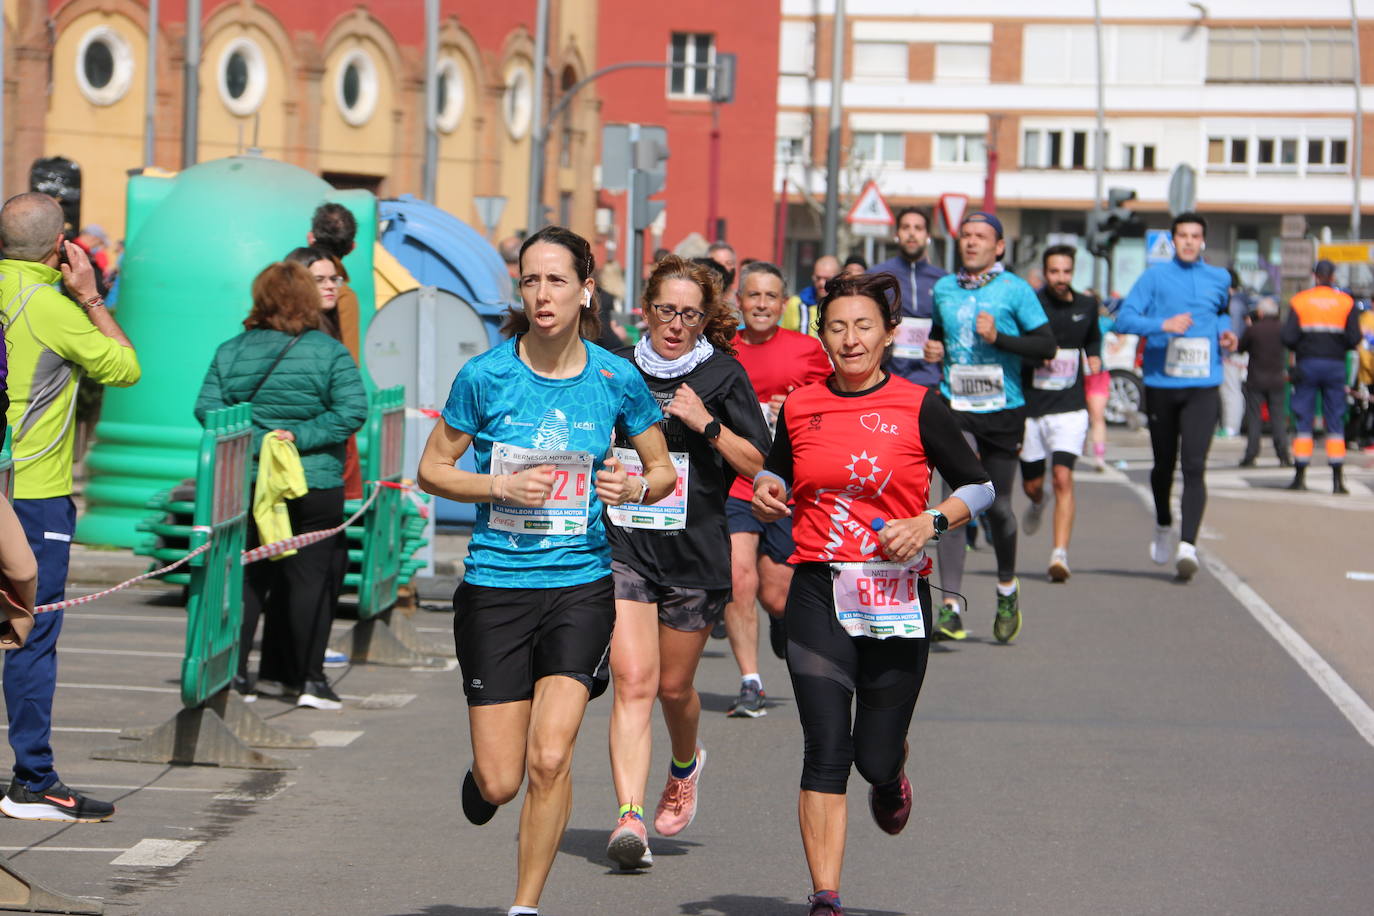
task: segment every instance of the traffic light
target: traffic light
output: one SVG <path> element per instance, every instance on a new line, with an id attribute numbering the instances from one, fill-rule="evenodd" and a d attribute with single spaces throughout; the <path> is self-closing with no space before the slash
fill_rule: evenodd
<path id="1" fill-rule="evenodd" d="M 1145 225 L 1143 220 L 1133 211 L 1125 207 L 1125 203 L 1136 198 L 1136 190 L 1123 188 L 1110 188 L 1108 192 L 1108 207 L 1106 211 L 1094 210 L 1088 214 L 1086 230 L 1086 246 L 1090 253 L 1099 257 L 1109 257 L 1113 248 L 1121 237 L 1141 237 L 1144 233 Z"/>
<path id="2" fill-rule="evenodd" d="M 719 103 L 729 103 L 734 101 L 735 94 L 736 54 L 732 53 L 717 53 L 716 60 L 714 78 L 711 90 L 712 101 Z"/>
<path id="3" fill-rule="evenodd" d="M 653 195 L 662 191 L 666 184 L 666 170 L 669 153 L 666 127 L 640 127 L 638 140 L 635 146 L 631 192 L 634 196 L 634 230 L 646 230 L 664 209 L 667 203 L 648 199 Z"/>

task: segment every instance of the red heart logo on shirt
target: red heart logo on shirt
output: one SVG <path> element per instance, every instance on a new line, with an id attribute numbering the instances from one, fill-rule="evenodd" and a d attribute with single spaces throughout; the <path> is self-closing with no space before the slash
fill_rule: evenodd
<path id="1" fill-rule="evenodd" d="M 862 415 L 859 419 L 862 426 L 871 432 L 876 432 L 882 420 L 879 413 L 873 413 Z"/>

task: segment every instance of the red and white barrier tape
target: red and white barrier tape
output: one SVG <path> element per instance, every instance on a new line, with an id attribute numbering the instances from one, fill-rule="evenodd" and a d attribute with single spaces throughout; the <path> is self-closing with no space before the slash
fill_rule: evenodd
<path id="1" fill-rule="evenodd" d="M 372 493 L 355 513 L 338 526 L 327 530 L 305 533 L 242 552 L 240 560 L 241 565 L 246 565 L 335 536 L 343 531 L 364 514 L 376 498 L 382 487 L 401 489 L 416 505 L 427 519 L 428 507 L 416 496 L 414 485 L 387 481 L 373 481 Z M 211 548 L 212 541 L 208 541 L 170 564 L 139 575 L 111 587 L 95 593 L 35 607 L 34 613 L 55 611 L 89 603 L 147 580 L 171 573 Z M 193 526 L 192 531 L 213 537 L 213 529 L 206 526 Z M 0 595 L 18 607 L 18 602 L 1 587 Z"/>

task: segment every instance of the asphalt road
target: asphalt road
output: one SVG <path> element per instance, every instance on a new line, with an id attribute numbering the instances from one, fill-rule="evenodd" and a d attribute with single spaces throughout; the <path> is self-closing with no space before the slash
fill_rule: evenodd
<path id="1" fill-rule="evenodd" d="M 1358 491 L 1337 509 L 1322 494 L 1270 496 L 1277 470 L 1231 474 L 1233 443 L 1220 444 L 1203 551 L 1209 567 L 1186 586 L 1146 558 L 1152 521 L 1136 489 L 1148 465 L 1144 434 L 1114 433 L 1111 456 L 1128 460 L 1126 473 L 1080 474 L 1079 519 L 1066 586 L 1045 582 L 1049 528 L 1021 543 L 1025 629 L 1011 648 L 992 642 L 992 553 L 984 547 L 969 558 L 970 640 L 935 652 L 911 736 L 915 810 L 906 833 L 890 838 L 871 824 L 862 781 L 851 780 L 849 841 L 843 894 L 850 916 L 913 914 L 1054 914 L 1367 913 L 1374 898 L 1374 748 L 1227 584 L 1244 583 L 1316 651 L 1363 704 L 1373 703 L 1374 584 L 1344 574 L 1374 568 L 1368 549 L 1374 505 L 1367 459 L 1351 459 Z M 0 821 L 0 845 L 14 863 L 60 891 L 102 899 L 109 914 L 376 914 L 380 916 L 501 916 L 511 901 L 518 813 L 513 805 L 481 829 L 461 818 L 456 791 L 470 757 L 458 672 L 360 666 L 345 671 L 336 687 L 347 701 L 342 713 L 297 710 L 266 698 L 257 705 L 275 726 L 337 746 L 276 752 L 298 768 L 274 772 L 124 763 L 90 759 L 125 726 L 157 724 L 174 714 L 184 616 L 171 590 L 152 586 L 67 612 L 54 741 L 64 780 L 119 805 L 115 820 L 94 826 Z M 801 737 L 784 668 L 769 655 L 762 666 L 773 707 L 762 720 L 732 720 L 723 714 L 738 684 L 726 643 L 711 642 L 697 681 L 705 707 L 702 736 L 710 752 L 697 821 L 677 838 L 651 840 L 657 864 L 648 872 L 620 874 L 603 857 L 615 810 L 606 756 L 608 700 L 591 705 L 576 758 L 574 812 L 542 909 L 553 916 L 636 914 L 696 916 L 804 916 L 808 883 L 794 816 Z M 422 609 L 415 620 L 427 637 L 445 640 L 450 615 Z M 659 724 L 654 748 L 666 771 L 666 742 Z"/>

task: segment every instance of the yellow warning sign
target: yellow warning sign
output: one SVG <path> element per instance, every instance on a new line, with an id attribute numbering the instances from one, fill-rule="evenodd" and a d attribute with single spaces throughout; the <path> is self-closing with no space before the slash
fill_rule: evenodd
<path id="1" fill-rule="evenodd" d="M 1368 263 L 1374 260 L 1370 250 L 1374 249 L 1374 242 L 1364 241 L 1346 243 L 1326 244 L 1318 245 L 1317 256 L 1319 260 L 1326 260 L 1336 263 Z"/>

